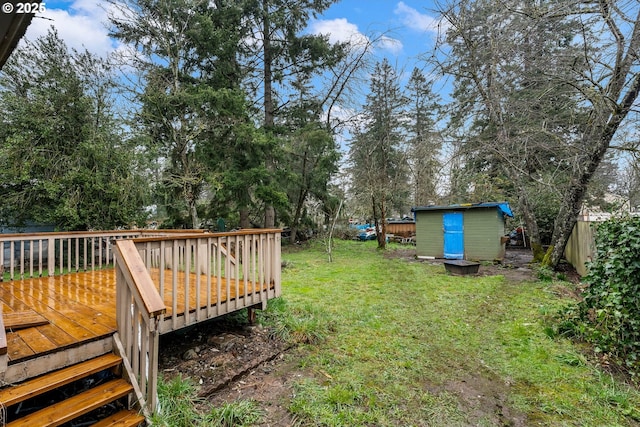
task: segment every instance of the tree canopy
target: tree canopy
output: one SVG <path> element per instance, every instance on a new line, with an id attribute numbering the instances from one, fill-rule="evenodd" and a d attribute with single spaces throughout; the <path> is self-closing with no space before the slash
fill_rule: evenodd
<path id="1" fill-rule="evenodd" d="M 386 218 L 406 216 L 415 205 L 508 200 L 527 229 L 539 257 L 556 266 L 583 203 L 607 204 L 605 194 L 614 190 L 637 202 L 638 161 L 631 157 L 621 179 L 614 150 L 626 150 L 637 158 L 636 123 L 630 120 L 640 88 L 640 7 L 635 3 L 610 0 L 452 0 L 438 4 L 442 31 L 433 50 L 410 72 L 376 57 L 375 43 L 385 35 L 366 37 L 367 42 L 330 43 L 327 35 L 310 34 L 308 25 L 336 2 L 332 0 L 110 0 L 109 32 L 122 44 L 120 74 L 114 75 L 113 60 L 67 49 L 54 32 L 17 51 L 0 74 L 0 153 L 0 217 L 5 223 L 32 220 L 54 223 L 60 228 L 100 228 L 127 225 L 149 211 L 169 227 L 213 227 L 221 217 L 232 227 L 290 227 L 294 241 L 324 227 L 342 199 L 347 216 L 373 221 L 380 230 L 382 248 Z M 433 86 L 444 78 L 451 94 L 434 93 Z"/>
<path id="2" fill-rule="evenodd" d="M 106 229 L 129 225 L 143 219 L 143 208 L 146 202 L 147 188 L 139 172 L 135 151 L 116 116 L 113 90 L 115 83 L 113 74 L 107 63 L 87 52 L 70 51 L 54 30 L 50 30 L 47 35 L 18 48 L 3 69 L 0 79 L 0 111 L 2 123 L 0 130 L 0 218 L 4 223 L 17 225 L 29 221 L 52 224 L 61 229 Z"/>

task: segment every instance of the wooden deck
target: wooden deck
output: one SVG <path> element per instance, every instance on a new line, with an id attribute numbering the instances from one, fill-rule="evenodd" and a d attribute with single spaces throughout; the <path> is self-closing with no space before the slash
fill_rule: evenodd
<path id="1" fill-rule="evenodd" d="M 242 309 L 265 308 L 268 300 L 281 295 L 280 229 L 247 229 L 212 234 L 203 230 L 122 230 L 0 235 L 0 306 L 4 325 L 0 329 L 0 383 L 7 385 L 22 382 L 111 353 L 117 354 L 122 360 L 122 375 L 131 386 L 129 402 L 148 416 L 156 410 L 157 398 L 159 335 L 212 319 Z"/>
<path id="2" fill-rule="evenodd" d="M 50 322 L 46 325 L 7 331 L 7 353 L 10 365 L 19 361 L 36 357 L 62 349 L 113 335 L 116 329 L 115 275 L 113 269 L 75 273 L 67 275 L 19 280 L 0 283 L 0 300 L 2 304 L 3 313 L 33 310 Z"/>
<path id="3" fill-rule="evenodd" d="M 44 317 L 49 323 L 45 325 L 7 331 L 7 353 L 10 365 L 22 361 L 111 336 L 116 330 L 116 289 L 114 269 L 104 269 L 58 276 L 18 280 L 0 283 L 0 300 L 4 314 L 33 310 Z M 239 279 L 236 287 L 236 280 L 232 279 L 229 283 L 223 278 L 218 285 L 216 278 L 190 273 L 188 281 L 190 290 L 181 289 L 174 300 L 171 290 L 173 278 L 171 270 L 162 275 L 165 283 L 163 295 L 167 310 L 163 320 L 169 321 L 175 316 L 184 316 L 187 310 L 186 298 L 188 294 L 189 301 L 188 308 L 191 313 L 195 312 L 197 307 L 202 309 L 208 307 L 215 312 L 218 303 L 228 303 L 238 300 L 236 293 L 242 298 L 262 289 L 250 282 Z M 159 283 L 160 271 L 154 268 L 150 273 L 155 283 Z M 214 283 L 209 287 L 201 286 L 199 294 L 196 290 L 198 282 L 205 283 L 208 279 Z M 177 282 L 186 283 L 185 272 L 178 272 Z"/>

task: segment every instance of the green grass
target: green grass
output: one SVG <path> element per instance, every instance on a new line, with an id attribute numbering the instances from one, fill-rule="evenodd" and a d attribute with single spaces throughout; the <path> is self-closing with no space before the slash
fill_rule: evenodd
<path id="1" fill-rule="evenodd" d="M 150 420 L 152 426 L 172 427 L 248 427 L 260 423 L 263 417 L 263 412 L 254 401 L 241 400 L 218 407 L 210 407 L 203 413 L 198 407 L 208 407 L 203 400 L 197 398 L 197 388 L 190 379 L 177 377 L 167 381 L 160 380 L 158 388 L 160 407 L 158 411 L 152 415 Z"/>
<path id="2" fill-rule="evenodd" d="M 530 425 L 565 426 L 635 426 L 640 418 L 640 396 L 637 391 L 594 368 L 575 344 L 560 338 L 551 339 L 545 332 L 544 318 L 565 303 L 554 290 L 558 282 L 549 280 L 526 283 L 510 283 L 502 277 L 459 277 L 447 275 L 441 265 L 386 258 L 375 247 L 375 242 L 338 241 L 334 250 L 334 262 L 330 264 L 321 244 L 306 250 L 282 253 L 288 267 L 283 270 L 283 296 L 266 315 L 280 335 L 306 346 L 299 361 L 300 367 L 317 374 L 298 382 L 289 409 L 302 425 L 331 426 L 430 426 L 502 425 L 490 408 L 480 412 L 456 392 L 455 384 L 465 384 L 476 389 L 490 405 L 493 399 Z"/>

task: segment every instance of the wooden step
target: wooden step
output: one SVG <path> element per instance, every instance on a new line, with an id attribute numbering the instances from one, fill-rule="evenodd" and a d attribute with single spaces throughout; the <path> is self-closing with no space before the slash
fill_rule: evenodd
<path id="1" fill-rule="evenodd" d="M 128 410 L 123 410 L 104 419 L 97 423 L 92 425 L 92 427 L 136 427 L 140 425 L 145 419 L 144 417 L 136 412 Z"/>
<path id="2" fill-rule="evenodd" d="M 2 314 L 5 330 L 16 330 L 45 325 L 50 322 L 40 314 L 37 313 L 33 310 L 24 310 L 26 311 L 6 312 Z"/>
<path id="3" fill-rule="evenodd" d="M 134 390 L 131 385 L 122 379 L 116 379 L 97 386 L 77 395 L 25 416 L 19 419 L 6 424 L 7 427 L 25 427 L 46 426 L 55 427 L 79 417 L 118 399 L 126 396 Z"/>
<path id="4" fill-rule="evenodd" d="M 2 389 L 0 389 L 0 402 L 5 408 L 31 398 L 60 387 L 101 371 L 117 366 L 121 363 L 121 358 L 114 354 L 108 354 L 62 369 L 44 375 L 24 382 L 20 384 Z"/>

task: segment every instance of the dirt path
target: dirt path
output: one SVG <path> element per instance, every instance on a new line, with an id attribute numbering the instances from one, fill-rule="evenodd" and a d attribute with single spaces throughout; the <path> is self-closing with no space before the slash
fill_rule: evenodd
<path id="1" fill-rule="evenodd" d="M 286 408 L 292 396 L 292 385 L 304 377 L 311 377 L 313 373 L 305 372 L 296 365 L 296 349 L 288 348 L 285 343 L 269 335 L 267 330 L 259 326 L 244 326 L 236 319 L 221 319 L 185 331 L 161 338 L 160 370 L 167 379 L 177 375 L 191 378 L 199 385 L 199 395 L 209 403 L 218 406 L 224 403 L 239 400 L 254 400 L 265 412 L 263 427 L 275 427 L 298 425 Z M 465 411 L 472 418 L 491 420 L 496 425 L 525 426 L 525 416 L 510 411 L 506 404 L 509 386 L 498 380 L 490 381 L 483 377 L 471 378 L 446 385 L 444 390 L 434 390 L 434 394 L 444 391 L 457 395 Z M 531 252 L 522 250 L 511 250 L 501 265 L 482 265 L 478 274 L 485 275 L 503 275 L 509 280 L 515 282 L 534 280 L 534 275 L 528 265 L 531 260 Z M 415 261 L 415 249 L 393 251 L 389 256 L 415 262 L 441 263 L 441 260 Z"/>
<path id="2" fill-rule="evenodd" d="M 282 341 L 269 336 L 268 331 L 260 326 L 244 326 L 237 320 L 227 320 L 223 318 L 188 330 L 184 332 L 162 337 L 160 345 L 159 370 L 166 379 L 179 375 L 185 378 L 190 378 L 198 385 L 200 397 L 209 403 L 218 406 L 226 402 L 232 402 L 236 400 L 255 400 L 265 412 L 264 426 L 292 426 L 294 421 L 286 409 L 287 401 L 291 393 L 291 382 L 300 378 L 305 374 L 294 370 L 295 365 L 287 355 L 295 352 Z"/>

